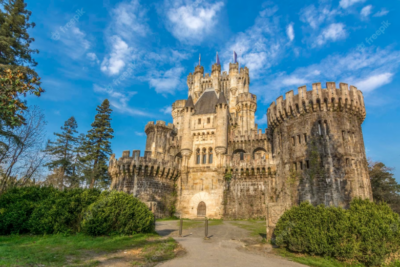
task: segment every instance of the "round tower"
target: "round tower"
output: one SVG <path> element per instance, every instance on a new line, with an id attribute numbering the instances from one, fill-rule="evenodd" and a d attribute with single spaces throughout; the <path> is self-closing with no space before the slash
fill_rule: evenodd
<path id="1" fill-rule="evenodd" d="M 357 197 L 373 199 L 369 178 L 361 125 L 366 115 L 362 92 L 352 85 L 349 90 L 348 85 L 343 83 L 337 89 L 334 82 L 328 82 L 323 90 L 320 83 L 314 83 L 311 91 L 307 91 L 305 86 L 299 87 L 297 96 L 291 91 L 285 94 L 285 99 L 281 96 L 271 104 L 267 111 L 268 127 L 271 131 L 273 140 L 273 153 L 279 162 L 277 175 L 282 178 L 281 187 L 285 189 L 288 202 L 297 202 L 308 201 L 314 204 L 321 204 L 347 207 L 352 198 Z"/>
<path id="2" fill-rule="evenodd" d="M 193 137 L 191 131 L 191 117 L 194 111 L 194 106 L 193 101 L 191 96 L 190 95 L 188 99 L 186 102 L 185 106 L 183 110 L 183 124 L 181 128 L 182 130 L 182 135 L 181 152 L 182 156 L 187 160 L 189 159 L 192 153 L 193 145 Z"/>
<path id="3" fill-rule="evenodd" d="M 151 158 L 155 158 L 159 159 L 163 158 L 167 151 L 168 144 L 167 140 L 172 134 L 174 130 L 174 126 L 171 124 L 166 125 L 165 121 L 157 121 L 155 125 L 153 121 L 150 121 L 145 127 L 145 132 L 147 136 L 146 145 L 145 156 L 150 156 Z"/>
<path id="4" fill-rule="evenodd" d="M 219 156 L 226 153 L 227 149 L 228 139 L 228 113 L 229 115 L 228 105 L 225 97 L 223 92 L 221 92 L 218 101 L 216 105 L 216 133 L 215 150 L 218 155 Z"/>
<path id="5" fill-rule="evenodd" d="M 242 93 L 237 96 L 236 101 L 236 112 L 238 125 L 241 132 L 241 135 L 249 135 L 252 129 L 254 129 L 255 125 L 255 113 L 257 109 L 257 100 L 256 95 L 254 95 L 250 93 Z"/>

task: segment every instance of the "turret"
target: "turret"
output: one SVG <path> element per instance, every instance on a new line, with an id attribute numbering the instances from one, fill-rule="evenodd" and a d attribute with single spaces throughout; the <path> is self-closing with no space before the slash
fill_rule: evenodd
<path id="1" fill-rule="evenodd" d="M 183 124 L 181 128 L 182 130 L 182 137 L 181 152 L 182 156 L 189 158 L 192 152 L 193 144 L 193 139 L 191 131 L 191 115 L 193 114 L 194 110 L 194 104 L 191 96 L 190 95 L 188 99 L 186 102 L 183 113 Z"/>
<path id="2" fill-rule="evenodd" d="M 218 101 L 216 105 L 216 133 L 215 150 L 218 155 L 225 154 L 227 150 L 227 146 L 228 126 L 228 107 L 226 99 L 223 92 L 221 92 Z"/>
<path id="3" fill-rule="evenodd" d="M 216 63 L 212 65 L 212 74 L 211 72 L 212 85 L 217 94 L 219 93 L 221 88 L 220 87 L 221 68 L 221 65 L 218 63 Z"/>
<path id="4" fill-rule="evenodd" d="M 193 75 L 193 87 L 192 92 L 193 92 L 191 96 L 193 101 L 196 102 L 197 100 L 200 96 L 202 92 L 201 79 L 203 78 L 204 74 L 204 68 L 201 66 L 199 65 L 195 67 L 195 71 Z"/>
<path id="5" fill-rule="evenodd" d="M 157 159 L 161 158 L 166 154 L 167 150 L 168 143 L 167 141 L 171 135 L 176 135 L 173 124 L 167 124 L 163 121 L 157 121 L 155 125 L 153 121 L 149 121 L 145 128 L 145 131 L 147 136 L 145 156 L 148 156 L 152 158 L 157 158 Z"/>
<path id="6" fill-rule="evenodd" d="M 257 100 L 256 96 L 250 93 L 242 93 L 237 96 L 236 101 L 236 108 L 237 114 L 239 114 L 238 118 L 239 118 L 238 122 L 239 128 L 240 129 L 242 134 L 246 134 L 244 135 L 250 134 L 251 130 L 255 128 L 255 114 L 257 107 Z"/>

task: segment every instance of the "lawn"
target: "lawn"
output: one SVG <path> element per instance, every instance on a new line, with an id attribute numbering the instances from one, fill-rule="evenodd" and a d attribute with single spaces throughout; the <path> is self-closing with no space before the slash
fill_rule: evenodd
<path id="1" fill-rule="evenodd" d="M 263 238 L 266 238 L 266 221 L 264 220 L 244 220 L 242 221 L 235 221 L 229 222 L 232 224 L 239 227 L 247 230 L 250 231 L 252 236 L 259 236 Z"/>
<path id="2" fill-rule="evenodd" d="M 155 265 L 157 262 L 170 259 L 174 257 L 178 247 L 177 243 L 172 238 L 164 239 L 155 234 L 139 234 L 132 236 L 91 237 L 81 234 L 67 236 L 61 235 L 38 236 L 28 235 L 0 236 L 0 266 L 96 266 L 102 262 L 112 266 L 115 262 L 121 261 L 128 266 L 134 265 L 139 266 L 143 265 L 150 266 Z"/>

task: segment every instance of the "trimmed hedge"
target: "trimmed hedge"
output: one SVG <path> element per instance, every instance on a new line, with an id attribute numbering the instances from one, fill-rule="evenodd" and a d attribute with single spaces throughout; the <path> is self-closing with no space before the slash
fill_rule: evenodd
<path id="1" fill-rule="evenodd" d="M 382 264 L 389 255 L 400 251 L 400 218 L 398 214 L 393 212 L 386 203 L 377 204 L 367 200 L 355 199 L 351 202 L 349 210 L 333 207 L 325 207 L 322 205 L 315 207 L 306 202 L 285 212 L 278 222 L 274 233 L 276 245 L 283 246 L 292 251 L 315 255 L 333 257 L 341 261 L 351 260 L 355 260 L 368 266 L 377 266 Z"/>
<path id="2" fill-rule="evenodd" d="M 110 192 L 107 191 L 102 193 L 99 199 L 88 208 L 84 215 L 82 222 L 82 231 L 90 235 L 103 235 L 108 233 L 133 234 L 143 232 L 149 232 L 154 231 L 154 216 L 145 204 L 128 194 L 114 191 Z"/>
<path id="3" fill-rule="evenodd" d="M 85 226 L 85 232 L 91 235 L 104 235 L 114 233 L 130 234 L 144 232 L 149 232 L 153 231 L 154 226 L 154 217 L 145 204 L 132 196 L 122 192 L 107 192 L 100 193 L 100 190 L 88 189 L 76 189 L 60 191 L 52 187 L 32 187 L 16 188 L 8 191 L 0 196 L 0 235 L 32 233 L 39 234 L 74 233 L 81 232 L 81 226 Z"/>

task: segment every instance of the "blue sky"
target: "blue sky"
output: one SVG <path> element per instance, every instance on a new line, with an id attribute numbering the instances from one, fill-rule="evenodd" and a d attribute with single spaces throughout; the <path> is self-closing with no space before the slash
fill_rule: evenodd
<path id="1" fill-rule="evenodd" d="M 399 17 L 400 0 L 382 1 L 365 0 L 277 1 L 200 1 L 167 0 L 163 1 L 59 0 L 27 0 L 28 9 L 32 11 L 31 20 L 37 24 L 30 32 L 35 39 L 33 46 L 41 51 L 35 58 L 38 62 L 37 71 L 42 78 L 45 93 L 39 98 L 30 97 L 27 104 L 40 106 L 44 111 L 48 122 L 47 127 L 49 139 L 69 117 L 74 116 L 77 120 L 80 132 L 86 133 L 93 121 L 96 107 L 107 97 L 113 105 L 112 124 L 115 131 L 112 147 L 117 156 L 121 156 L 123 150 L 141 149 L 143 154 L 146 139 L 144 128 L 149 120 L 164 120 L 171 123 L 170 106 L 175 100 L 187 98 L 186 76 L 197 64 L 200 52 L 205 71 L 209 73 L 218 50 L 222 66 L 226 71 L 234 49 L 238 53 L 240 64 L 249 67 L 251 79 L 250 91 L 258 96 L 257 122 L 263 129 L 267 127 L 265 114 L 270 103 L 285 92 L 306 84 L 310 91 L 312 83 L 331 81 L 353 84 L 363 91 L 367 110 L 367 118 L 363 124 L 363 130 L 367 156 L 395 168 L 395 176 L 400 182 L 400 141 L 399 137 L 400 95 L 400 51 L 399 38 L 400 22 Z"/>

